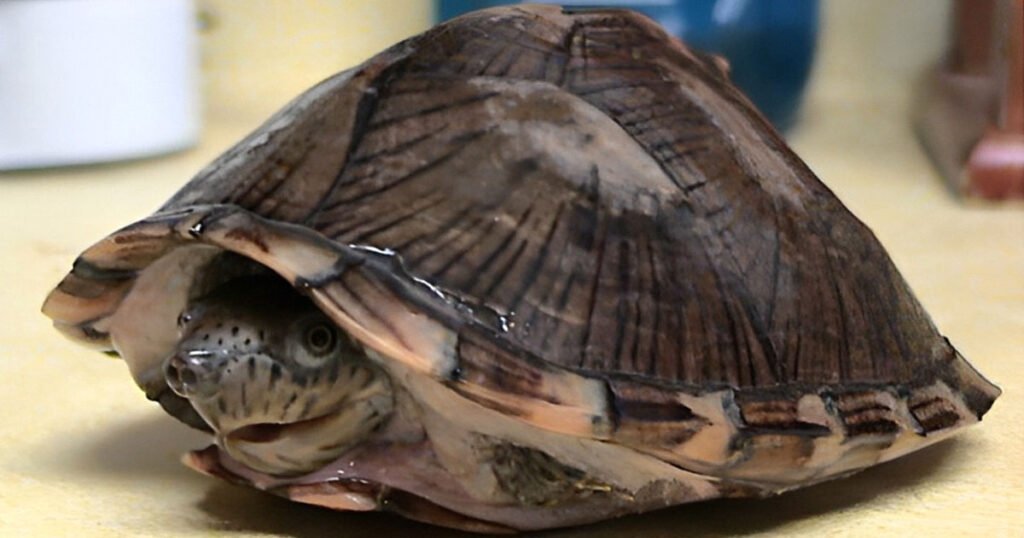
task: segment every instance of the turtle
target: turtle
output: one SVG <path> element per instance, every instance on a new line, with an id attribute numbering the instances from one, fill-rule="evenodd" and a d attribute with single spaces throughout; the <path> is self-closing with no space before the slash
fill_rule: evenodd
<path id="1" fill-rule="evenodd" d="M 849 212 L 733 84 L 726 60 L 690 48 L 645 17 L 632 12 L 525 5 L 477 11 L 434 27 L 312 87 L 200 172 L 152 215 L 115 232 L 82 253 L 42 307 L 57 329 L 76 341 L 124 359 L 136 384 L 175 419 L 212 434 L 214 444 L 184 456 L 186 464 L 201 472 L 302 502 L 347 511 L 385 510 L 436 525 L 481 532 L 513 532 L 576 525 L 705 499 L 766 496 L 837 478 L 931 445 L 979 421 L 1000 394 L 940 333 L 869 228 Z"/>

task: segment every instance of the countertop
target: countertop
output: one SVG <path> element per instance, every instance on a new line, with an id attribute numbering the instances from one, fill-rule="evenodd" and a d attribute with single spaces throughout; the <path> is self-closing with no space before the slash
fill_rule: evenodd
<path id="1" fill-rule="evenodd" d="M 1024 206 L 959 202 L 946 190 L 914 138 L 908 121 L 909 79 L 886 77 L 884 65 L 871 77 L 850 77 L 858 63 L 831 61 L 847 52 L 830 36 L 825 43 L 801 124 L 789 135 L 794 148 L 850 208 L 874 230 L 939 327 L 974 365 L 1005 391 L 983 423 L 942 444 L 850 477 L 764 500 L 718 501 L 695 504 L 582 528 L 553 532 L 549 536 L 715 536 L 722 535 L 889 536 L 898 534 L 1004 536 L 1024 534 L 1024 367 Z M 200 476 L 178 463 L 182 452 L 205 445 L 207 439 L 168 418 L 132 384 L 123 363 L 76 346 L 60 337 L 38 311 L 45 294 L 63 275 L 78 252 L 107 233 L 150 212 L 202 166 L 257 124 L 267 110 L 212 114 L 200 144 L 190 151 L 144 161 L 69 169 L 0 174 L 0 498 L 0 535 L 62 536 L 404 536 L 442 536 L 450 533 L 380 514 L 345 514 L 304 506 Z M 853 30 L 835 33 L 850 38 Z"/>

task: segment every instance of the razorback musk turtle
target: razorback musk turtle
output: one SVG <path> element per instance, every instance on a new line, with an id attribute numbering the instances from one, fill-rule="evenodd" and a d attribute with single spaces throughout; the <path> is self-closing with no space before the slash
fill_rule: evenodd
<path id="1" fill-rule="evenodd" d="M 43 306 L 59 330 L 79 341 L 124 357 L 138 386 L 180 421 L 213 432 L 216 444 L 185 459 L 199 470 L 305 502 L 345 510 L 392 510 L 430 523 L 481 531 L 536 529 L 575 524 L 702 499 L 771 494 L 837 477 L 919 449 L 979 420 L 999 394 L 938 332 L 872 233 L 843 207 L 728 80 L 725 62 L 691 50 L 642 17 L 625 11 L 568 12 L 552 7 L 512 7 L 471 13 L 397 45 L 306 92 L 194 178 L 153 216 L 129 225 L 85 251 Z"/>

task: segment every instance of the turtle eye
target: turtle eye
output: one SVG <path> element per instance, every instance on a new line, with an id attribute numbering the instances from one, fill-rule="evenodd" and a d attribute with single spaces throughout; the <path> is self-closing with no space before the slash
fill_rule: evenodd
<path id="1" fill-rule="evenodd" d="M 336 329 L 324 323 L 318 323 L 306 329 L 304 341 L 305 346 L 309 352 L 315 355 L 320 356 L 331 353 L 337 346 L 338 341 Z"/>
<path id="2" fill-rule="evenodd" d="M 184 327 L 190 322 L 192 318 L 190 314 L 186 312 L 182 312 L 177 319 L 177 325 L 180 327 Z"/>

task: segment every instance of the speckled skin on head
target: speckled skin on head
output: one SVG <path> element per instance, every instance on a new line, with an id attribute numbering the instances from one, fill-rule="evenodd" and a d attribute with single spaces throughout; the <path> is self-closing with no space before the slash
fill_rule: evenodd
<path id="1" fill-rule="evenodd" d="M 279 278 L 255 276 L 233 279 L 191 302 L 178 318 L 182 336 L 176 350 L 166 360 L 164 369 L 168 384 L 178 396 L 185 397 L 216 434 L 218 444 L 235 459 L 252 468 L 275 475 L 286 475 L 312 471 L 337 457 L 387 420 L 393 405 L 389 382 L 379 368 L 371 364 L 323 312 Z"/>

